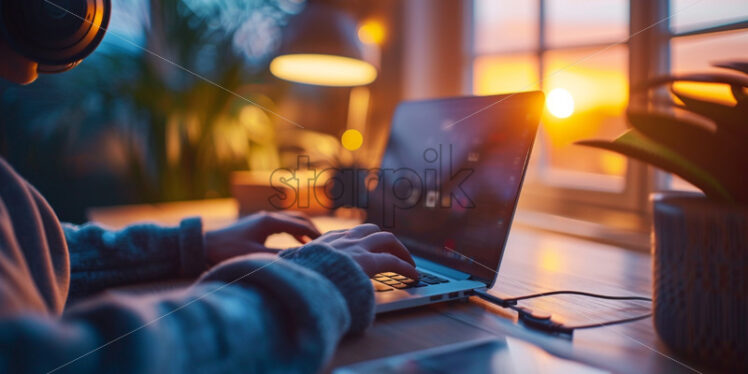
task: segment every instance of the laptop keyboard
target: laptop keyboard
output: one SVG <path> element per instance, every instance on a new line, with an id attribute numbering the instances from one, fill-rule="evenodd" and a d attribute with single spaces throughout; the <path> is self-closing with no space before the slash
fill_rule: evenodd
<path id="1" fill-rule="evenodd" d="M 435 284 L 447 283 L 449 280 L 430 274 L 419 272 L 419 280 L 415 280 L 393 272 L 380 273 L 375 275 L 372 279 L 372 283 L 376 292 L 384 292 L 391 291 L 395 289 L 405 289 L 423 287 Z"/>

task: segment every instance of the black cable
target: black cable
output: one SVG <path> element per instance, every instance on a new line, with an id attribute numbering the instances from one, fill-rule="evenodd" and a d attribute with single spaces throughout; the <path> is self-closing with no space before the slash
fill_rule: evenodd
<path id="1" fill-rule="evenodd" d="M 485 291 L 475 289 L 474 294 L 496 305 L 514 310 L 518 313 L 519 319 L 525 325 L 530 328 L 556 334 L 562 334 L 571 335 L 574 330 L 603 327 L 631 322 L 650 317 L 652 312 L 638 316 L 622 319 L 585 325 L 569 326 L 554 322 L 549 318 L 539 318 L 528 309 L 523 307 L 518 306 L 517 301 L 562 294 L 570 294 L 612 300 L 626 300 L 645 301 L 652 302 L 651 298 L 639 296 L 615 296 L 591 293 L 581 291 L 565 290 L 553 291 L 527 295 L 505 299 L 500 298 Z"/>
<path id="2" fill-rule="evenodd" d="M 587 329 L 592 328 L 603 327 L 631 322 L 647 318 L 652 316 L 652 312 L 642 315 L 629 318 L 593 324 L 572 326 L 567 327 L 574 330 L 583 329 Z"/>
<path id="3" fill-rule="evenodd" d="M 553 291 L 522 296 L 506 299 L 502 299 L 507 302 L 516 304 L 517 301 L 540 297 L 556 295 L 563 294 L 567 294 L 585 296 L 604 299 L 615 300 L 634 300 L 651 302 L 653 300 L 650 298 L 639 296 L 614 296 L 599 294 L 585 292 L 581 291 L 565 290 L 560 290 L 558 291 Z"/>

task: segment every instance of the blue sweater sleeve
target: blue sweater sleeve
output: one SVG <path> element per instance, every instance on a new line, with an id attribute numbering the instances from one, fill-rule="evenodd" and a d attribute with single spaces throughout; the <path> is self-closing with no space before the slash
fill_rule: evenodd
<path id="1" fill-rule="evenodd" d="M 171 291 L 144 297 L 110 292 L 75 306 L 59 320 L 29 315 L 0 322 L 0 372 L 19 372 L 91 373 L 108 372 L 135 373 L 315 373 L 328 361 L 341 337 L 347 332 L 357 332 L 369 325 L 373 317 L 373 293 L 370 282 L 358 265 L 349 257 L 323 245 L 308 245 L 298 250 L 288 259 L 267 255 L 250 255 L 225 262 L 205 273 L 195 285 L 185 290 Z M 359 315 L 350 314 L 355 309 Z"/>
<path id="2" fill-rule="evenodd" d="M 202 227 L 200 218 L 190 218 L 182 221 L 179 227 L 163 227 L 152 224 L 140 224 L 131 226 L 119 231 L 108 230 L 98 225 L 88 224 L 81 226 L 62 224 L 70 256 L 70 298 L 80 298 L 108 288 L 134 283 L 195 276 L 205 270 L 206 259 L 204 251 Z"/>

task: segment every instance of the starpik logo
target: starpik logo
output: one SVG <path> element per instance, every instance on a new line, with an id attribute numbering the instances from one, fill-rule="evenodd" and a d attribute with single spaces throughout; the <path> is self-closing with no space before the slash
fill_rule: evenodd
<path id="1" fill-rule="evenodd" d="M 383 226 L 391 226 L 398 210 L 413 209 L 420 206 L 433 209 L 450 209 L 455 203 L 464 209 L 473 209 L 475 204 L 463 187 L 475 170 L 468 168 L 455 169 L 453 159 L 453 145 L 440 145 L 425 149 L 421 154 L 422 161 L 406 164 L 418 164 L 423 167 L 418 170 L 408 167 L 386 168 L 363 168 L 359 167 L 312 169 L 309 155 L 298 155 L 296 169 L 280 168 L 271 173 L 269 183 L 274 192 L 267 200 L 275 209 L 304 209 L 315 205 L 328 209 L 346 205 L 364 209 L 375 208 L 382 214 Z"/>

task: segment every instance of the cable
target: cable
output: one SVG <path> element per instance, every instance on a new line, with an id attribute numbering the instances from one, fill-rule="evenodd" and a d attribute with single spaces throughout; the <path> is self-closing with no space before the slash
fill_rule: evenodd
<path id="1" fill-rule="evenodd" d="M 650 317 L 652 314 L 651 312 L 649 313 L 624 319 L 616 320 L 612 321 L 593 324 L 572 326 L 568 327 L 574 330 L 602 327 L 625 323 L 632 322 Z"/>
<path id="2" fill-rule="evenodd" d="M 650 298 L 639 296 L 614 296 L 599 294 L 585 292 L 581 291 L 565 290 L 560 290 L 558 291 L 552 291 L 522 296 L 507 299 L 503 299 L 509 303 L 513 302 L 516 304 L 517 301 L 540 297 L 550 296 L 554 295 L 567 294 L 585 296 L 604 299 L 615 300 L 634 300 L 651 302 L 653 300 Z"/>
<path id="3" fill-rule="evenodd" d="M 569 326 L 553 321 L 550 315 L 546 315 L 533 312 L 531 309 L 524 307 L 518 305 L 517 301 L 562 294 L 567 294 L 598 298 L 612 300 L 626 300 L 645 301 L 652 302 L 651 298 L 639 296 L 615 296 L 591 293 L 581 291 L 567 290 L 552 291 L 548 292 L 526 295 L 507 299 L 503 299 L 482 290 L 474 290 L 473 293 L 485 300 L 498 306 L 515 310 L 518 314 L 518 320 L 524 325 L 529 328 L 557 335 L 571 336 L 574 330 L 603 327 L 631 322 L 650 317 L 652 313 L 637 316 L 623 319 L 584 325 Z"/>

